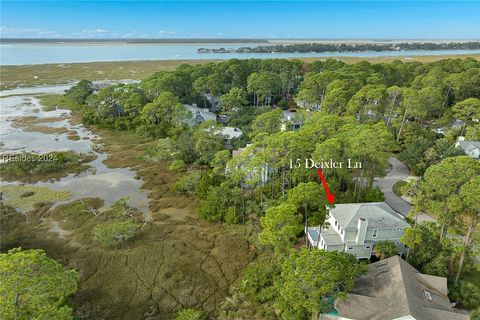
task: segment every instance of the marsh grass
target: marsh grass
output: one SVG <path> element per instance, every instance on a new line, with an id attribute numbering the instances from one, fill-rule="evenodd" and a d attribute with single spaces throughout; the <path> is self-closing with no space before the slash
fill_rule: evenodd
<path id="1" fill-rule="evenodd" d="M 0 173 L 4 181 L 19 181 L 28 183 L 32 183 L 40 181 L 57 180 L 70 174 L 78 174 L 85 171 L 91 167 L 87 164 L 97 157 L 93 154 L 82 154 L 70 151 L 64 152 L 52 152 L 40 155 L 29 153 L 21 153 L 17 157 L 29 157 L 26 161 L 21 160 L 17 161 L 11 161 L 0 164 Z"/>
<path id="2" fill-rule="evenodd" d="M 58 108 L 57 107 L 61 109 L 76 109 L 76 103 L 68 97 L 62 94 L 44 94 L 36 96 L 39 100 L 43 110 L 46 111 L 50 111 L 55 110 Z"/>
<path id="3" fill-rule="evenodd" d="M 17 87 L 22 87 L 71 83 L 81 79 L 98 80 L 103 80 L 142 79 L 152 74 L 157 71 L 166 70 L 170 70 L 183 63 L 195 64 L 204 63 L 210 60 L 197 60 L 193 61 L 183 60 L 167 60 L 163 61 L 133 61 L 111 62 L 72 63 L 62 64 L 44 64 L 32 65 L 10 66 L 2 66 L 0 73 L 2 80 L 0 86 L 0 90 L 11 89 Z"/>
<path id="4" fill-rule="evenodd" d="M 2 66 L 0 73 L 0 77 L 3 81 L 0 85 L 0 90 L 13 89 L 11 88 L 45 85 L 63 84 L 70 83 L 83 79 L 94 80 L 118 80 L 127 79 L 138 80 L 143 79 L 157 71 L 174 69 L 181 64 L 186 63 L 194 65 L 203 63 L 225 61 L 223 60 L 153 60 L 149 61 L 131 61 L 109 62 L 72 63 L 62 64 L 45 64 L 13 66 Z M 461 58 L 472 57 L 476 59 L 480 59 L 480 55 L 476 54 L 471 54 L 463 55 L 458 55 L 419 56 L 405 57 L 373 57 L 369 58 L 361 57 L 330 57 L 348 63 L 355 63 L 361 61 L 367 61 L 374 63 L 391 62 L 397 60 L 405 62 L 417 61 L 422 62 L 432 62 L 448 58 Z M 304 58 L 298 59 L 308 63 L 329 58 L 329 57 L 322 57 L 320 58 Z"/>
<path id="5" fill-rule="evenodd" d="M 46 203 L 60 201 L 64 201 L 69 199 L 71 195 L 69 191 L 60 191 L 54 190 L 44 187 L 21 185 L 8 185 L 6 186 L 0 186 L 0 190 L 3 194 L 3 200 L 6 204 L 25 212 L 35 204 L 38 203 Z M 33 195 L 21 197 L 26 192 L 32 193 Z"/>
<path id="6" fill-rule="evenodd" d="M 213 315 L 228 294 L 230 286 L 238 280 L 244 268 L 256 258 L 253 228 L 249 225 L 232 225 L 210 224 L 198 219 L 196 212 L 201 203 L 194 195 L 178 193 L 172 190 L 174 184 L 183 175 L 168 170 L 168 164 L 142 161 L 140 155 L 148 148 L 155 145 L 156 141 L 140 138 L 129 132 L 115 132 L 93 128 L 94 134 L 99 134 L 107 154 L 106 165 L 110 167 L 132 167 L 144 182 L 142 186 L 149 194 L 149 208 L 152 218 L 146 227 L 133 239 L 123 246 L 115 248 L 105 248 L 92 237 L 92 229 L 99 221 L 89 209 L 102 207 L 102 200 L 94 198 L 78 200 L 46 210 L 46 206 L 39 204 L 35 211 L 40 212 L 41 218 L 32 220 L 30 224 L 23 224 L 27 231 L 14 237 L 7 246 L 21 246 L 25 248 L 42 248 L 53 258 L 79 273 L 79 290 L 72 300 L 76 317 L 82 319 L 174 319 L 180 308 L 191 307 L 201 309 Z M 65 236 L 48 230 L 54 221 L 67 232 Z M 36 190 L 24 187 L 16 190 L 17 194 Z M 42 201 L 55 201 L 54 197 L 41 197 Z"/>
<path id="7" fill-rule="evenodd" d="M 42 118 L 31 116 L 24 117 L 18 118 L 12 121 L 12 127 L 20 128 L 24 131 L 35 132 L 39 132 L 47 134 L 60 134 L 73 133 L 77 132 L 73 130 L 69 130 L 64 127 L 52 127 L 41 125 L 47 122 L 55 122 L 60 121 L 66 119 L 63 117 L 56 117 Z"/>

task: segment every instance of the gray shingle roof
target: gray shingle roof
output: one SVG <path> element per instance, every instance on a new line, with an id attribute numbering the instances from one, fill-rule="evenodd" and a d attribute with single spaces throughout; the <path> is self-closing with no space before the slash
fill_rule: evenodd
<path id="1" fill-rule="evenodd" d="M 402 219 L 398 215 L 395 211 L 384 202 L 377 202 L 375 203 L 365 203 L 343 204 L 337 204 L 330 212 L 339 223 L 342 228 L 346 230 L 356 230 L 359 217 L 360 218 L 367 218 L 368 222 L 368 229 L 377 228 L 393 228 L 408 227 L 409 225 Z"/>
<path id="2" fill-rule="evenodd" d="M 337 300 L 335 304 L 336 309 L 342 317 L 361 320 L 380 320 L 401 318 L 409 315 L 418 320 L 468 320 L 469 316 L 455 312 L 451 306 L 447 294 L 446 279 L 422 274 L 398 256 L 396 256 L 369 265 L 367 274 L 358 278 L 354 287 L 346 300 Z"/>
<path id="3" fill-rule="evenodd" d="M 458 141 L 458 146 L 466 152 L 470 151 L 474 149 L 480 149 L 480 141 Z"/>

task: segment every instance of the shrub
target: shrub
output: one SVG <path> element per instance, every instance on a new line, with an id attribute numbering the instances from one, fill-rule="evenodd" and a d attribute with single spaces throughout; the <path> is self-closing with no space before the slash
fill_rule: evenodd
<path id="1" fill-rule="evenodd" d="M 186 193 L 195 191 L 196 188 L 201 178 L 201 171 L 193 170 L 181 178 L 174 184 L 173 189 L 173 190 L 177 192 Z"/>
<path id="2" fill-rule="evenodd" d="M 279 265 L 274 264 L 267 262 L 258 262 L 250 265 L 245 269 L 239 288 L 242 293 L 251 300 L 260 303 L 266 303 L 275 299 L 277 294 L 276 289 L 274 286 L 274 278 L 280 274 L 281 269 Z"/>
<path id="3" fill-rule="evenodd" d="M 455 287 L 451 287 L 449 295 L 451 301 L 458 302 L 464 307 L 470 309 L 474 309 L 480 307 L 480 290 L 477 286 L 472 283 L 465 281 L 460 281 L 459 285 Z"/>
<path id="4" fill-rule="evenodd" d="M 448 252 L 442 252 L 436 256 L 429 262 L 423 266 L 422 271 L 427 274 L 432 275 L 444 277 L 448 277 L 450 274 L 449 266 L 451 259 L 451 254 Z"/>
<path id="5" fill-rule="evenodd" d="M 241 220 L 241 218 L 237 213 L 234 207 L 230 207 L 227 211 L 227 212 L 224 219 L 225 219 L 225 222 L 229 224 L 236 224 L 240 222 Z"/>
<path id="6" fill-rule="evenodd" d="M 471 316 L 471 320 L 480 320 L 480 307 L 472 311 L 471 315 L 469 316 Z"/>
<path id="7" fill-rule="evenodd" d="M 186 168 L 185 162 L 182 160 L 174 160 L 169 167 L 169 171 L 170 170 L 177 173 L 184 172 Z"/>
<path id="8" fill-rule="evenodd" d="M 381 260 L 386 259 L 393 256 L 397 255 L 399 252 L 398 248 L 396 246 L 393 242 L 386 240 L 384 241 L 379 241 L 374 245 L 375 255 Z"/>
<path id="9" fill-rule="evenodd" d="M 159 138 L 167 136 L 168 130 L 169 129 L 164 126 L 160 125 L 152 125 L 149 124 L 145 125 L 140 125 L 137 127 L 135 131 L 138 136 L 144 138 Z"/>
<path id="10" fill-rule="evenodd" d="M 400 180 L 401 181 L 397 181 L 393 186 L 392 189 L 395 194 L 400 197 L 402 196 L 404 192 L 403 189 L 408 183 L 406 181 Z"/>
<path id="11" fill-rule="evenodd" d="M 204 314 L 201 311 L 189 308 L 188 309 L 184 309 L 179 312 L 176 317 L 175 320 L 202 320 L 206 319 Z"/>
<path id="12" fill-rule="evenodd" d="M 383 192 L 381 191 L 379 187 L 376 187 L 369 190 L 362 194 L 362 201 L 365 202 L 381 202 L 385 200 Z"/>
<path id="13" fill-rule="evenodd" d="M 118 221 L 107 221 L 99 224 L 94 227 L 92 232 L 94 239 L 98 241 L 102 246 L 109 247 L 114 247 L 120 245 L 124 243 L 135 236 L 138 232 L 139 228 L 139 223 L 135 222 L 132 220 L 121 221 L 117 220 Z"/>
<path id="14" fill-rule="evenodd" d="M 80 105 L 84 104 L 86 99 L 94 92 L 94 87 L 92 82 L 88 80 L 81 80 L 75 85 L 69 89 L 65 91 L 65 96 L 69 97 L 69 98 L 77 104 Z"/>

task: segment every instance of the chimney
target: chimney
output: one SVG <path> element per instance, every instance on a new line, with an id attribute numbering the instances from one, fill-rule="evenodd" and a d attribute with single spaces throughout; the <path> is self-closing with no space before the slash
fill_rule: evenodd
<path id="1" fill-rule="evenodd" d="M 356 243 L 359 244 L 364 244 L 365 240 L 368 223 L 368 220 L 365 218 L 360 218 L 358 219 L 357 230 L 358 228 L 356 239 Z"/>

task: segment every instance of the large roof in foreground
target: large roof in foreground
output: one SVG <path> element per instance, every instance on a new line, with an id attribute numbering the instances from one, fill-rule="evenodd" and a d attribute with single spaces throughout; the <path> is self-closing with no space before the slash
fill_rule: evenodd
<path id="1" fill-rule="evenodd" d="M 330 214 L 334 216 L 334 217 L 345 230 L 353 230 L 357 228 L 358 220 L 360 218 L 366 218 L 368 221 L 368 228 L 395 228 L 408 227 L 409 225 L 389 206 L 384 202 L 377 202 L 373 203 L 364 203 L 342 204 L 336 204 L 334 208 L 330 210 Z"/>
<path id="2" fill-rule="evenodd" d="M 337 300 L 334 307 L 342 317 L 361 320 L 376 320 L 395 319 L 410 316 L 417 320 L 468 320 L 469 316 L 455 312 L 451 305 L 447 295 L 447 278 L 422 274 L 398 256 L 392 257 L 369 265 L 367 274 L 360 276 L 346 301 Z"/>

